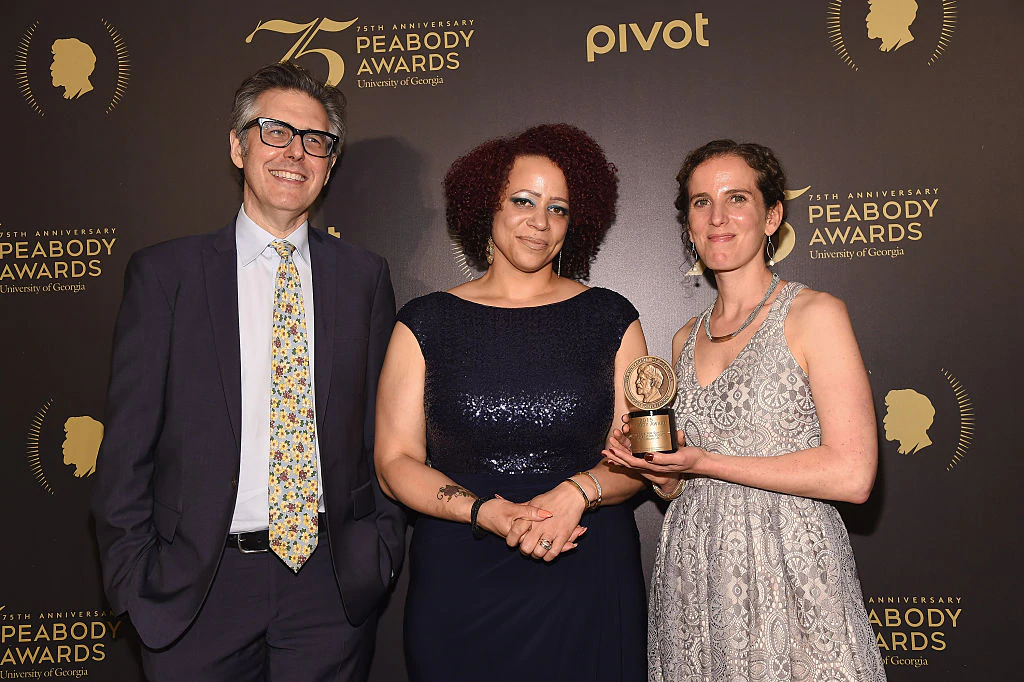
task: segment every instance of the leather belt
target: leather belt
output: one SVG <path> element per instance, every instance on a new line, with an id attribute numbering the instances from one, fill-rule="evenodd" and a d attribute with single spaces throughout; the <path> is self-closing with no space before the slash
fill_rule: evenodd
<path id="1" fill-rule="evenodd" d="M 244 554 L 266 553 L 270 550 L 269 533 L 267 529 L 237 533 L 229 533 L 226 540 L 226 547 L 237 549 Z M 318 535 L 326 534 L 326 513 L 318 513 Z"/>

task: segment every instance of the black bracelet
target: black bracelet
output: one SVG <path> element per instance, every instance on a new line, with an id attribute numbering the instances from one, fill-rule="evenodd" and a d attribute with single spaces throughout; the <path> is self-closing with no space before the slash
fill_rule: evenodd
<path id="1" fill-rule="evenodd" d="M 479 540 L 486 536 L 488 532 L 478 525 L 478 516 L 479 510 L 483 503 L 494 498 L 494 494 L 489 496 L 475 499 L 471 508 L 470 521 L 470 525 L 473 538 Z"/>

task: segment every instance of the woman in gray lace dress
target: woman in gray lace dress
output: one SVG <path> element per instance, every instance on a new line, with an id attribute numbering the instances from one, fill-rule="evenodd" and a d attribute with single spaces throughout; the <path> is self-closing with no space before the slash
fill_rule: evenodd
<path id="1" fill-rule="evenodd" d="M 678 207 L 684 224 L 684 240 L 715 277 L 718 295 L 714 303 L 675 334 L 672 350 L 679 382 L 675 411 L 682 445 L 677 451 L 634 457 L 621 431 L 610 439 L 605 453 L 611 462 L 642 471 L 662 497 L 672 500 L 665 519 L 651 585 L 649 628 L 649 674 L 652 681 L 878 681 L 886 677 L 864 605 L 846 527 L 829 500 L 863 503 L 870 494 L 877 467 L 876 428 L 868 379 L 844 304 L 836 298 L 794 282 L 782 282 L 770 270 L 774 248 L 770 239 L 782 223 L 785 178 L 774 153 L 760 145 L 717 140 L 689 153 L 680 171 Z"/>

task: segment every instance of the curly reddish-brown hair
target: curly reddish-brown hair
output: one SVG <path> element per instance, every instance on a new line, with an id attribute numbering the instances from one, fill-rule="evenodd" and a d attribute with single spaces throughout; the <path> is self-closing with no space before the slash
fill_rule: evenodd
<path id="1" fill-rule="evenodd" d="M 584 131 L 569 124 L 546 124 L 533 127 L 516 136 L 488 140 L 455 161 L 445 176 L 446 217 L 450 234 L 460 244 L 469 262 L 480 268 L 486 268 L 486 246 L 491 233 L 494 216 L 500 208 L 512 166 L 518 157 L 535 155 L 549 158 L 564 173 L 569 193 L 569 225 L 562 248 L 560 266 L 562 276 L 580 280 L 588 279 L 591 264 L 609 227 L 615 221 L 618 184 L 616 167 L 609 162 L 600 146 Z"/>

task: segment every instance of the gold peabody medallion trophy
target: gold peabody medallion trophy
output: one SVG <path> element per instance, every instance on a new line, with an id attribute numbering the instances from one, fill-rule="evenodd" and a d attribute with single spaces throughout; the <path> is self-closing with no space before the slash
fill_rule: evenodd
<path id="1" fill-rule="evenodd" d="M 673 452 L 678 448 L 673 410 L 665 406 L 674 399 L 677 388 L 675 373 L 666 361 L 656 356 L 642 356 L 630 364 L 624 375 L 624 390 L 629 403 L 640 409 L 629 412 L 629 436 L 634 456 L 640 457 L 649 452 Z"/>

